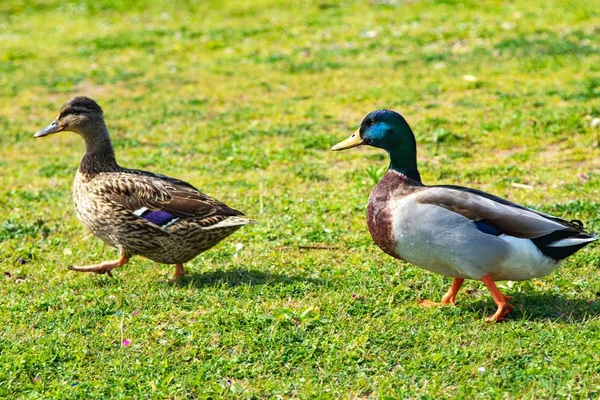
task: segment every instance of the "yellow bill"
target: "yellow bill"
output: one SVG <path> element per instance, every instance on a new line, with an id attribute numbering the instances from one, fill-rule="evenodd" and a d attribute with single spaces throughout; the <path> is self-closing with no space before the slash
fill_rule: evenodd
<path id="1" fill-rule="evenodd" d="M 360 133 L 358 129 L 357 131 L 353 133 L 350 137 L 340 142 L 332 147 L 332 151 L 336 151 L 343 150 L 355 147 L 360 145 L 363 144 L 364 140 L 360 137 Z"/>

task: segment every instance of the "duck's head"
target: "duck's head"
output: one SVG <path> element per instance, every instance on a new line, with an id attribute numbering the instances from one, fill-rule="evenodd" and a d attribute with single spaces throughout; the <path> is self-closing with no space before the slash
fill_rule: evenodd
<path id="1" fill-rule="evenodd" d="M 363 144 L 383 149 L 389 152 L 404 144 L 408 146 L 414 146 L 414 136 L 408 124 L 400 114 L 394 111 L 384 109 L 371 112 L 363 119 L 359 129 L 348 138 L 332 147 L 332 151 L 337 151 L 352 148 Z"/>
<path id="2" fill-rule="evenodd" d="M 51 124 L 39 132 L 35 133 L 34 137 L 38 138 L 62 131 L 69 131 L 77 133 L 85 137 L 88 132 L 94 132 L 93 128 L 99 124 L 104 124 L 103 119 L 103 110 L 95 101 L 87 97 L 81 96 L 77 96 L 68 101 L 62 106 L 58 116 Z"/>
<path id="3" fill-rule="evenodd" d="M 389 110 L 382 109 L 371 112 L 364 118 L 359 129 L 348 138 L 332 147 L 332 151 L 337 151 L 352 148 L 363 144 L 383 149 L 387 151 L 390 157 L 390 168 L 399 172 L 415 180 L 420 181 L 420 176 L 417 168 L 416 155 L 416 143 L 414 135 L 410 127 L 406 121 L 399 113 Z"/>

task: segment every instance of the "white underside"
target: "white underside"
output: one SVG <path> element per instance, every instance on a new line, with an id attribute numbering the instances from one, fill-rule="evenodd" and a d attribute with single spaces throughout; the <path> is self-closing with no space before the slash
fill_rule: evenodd
<path id="1" fill-rule="evenodd" d="M 557 268 L 560 263 L 545 255 L 529 240 L 506 235 L 494 236 L 479 231 L 471 220 L 443 208 L 431 205 L 406 202 L 398 205 L 392 209 L 392 228 L 395 240 L 397 254 L 403 259 L 410 263 L 433 272 L 449 276 L 470 279 L 479 279 L 488 274 L 495 280 L 524 280 L 547 275 Z"/>
<path id="2" fill-rule="evenodd" d="M 535 245 L 531 240 L 501 234 L 498 238 L 508 243 L 510 251 L 494 273 L 500 280 L 523 280 L 548 275 L 558 267 L 559 262 L 551 258 L 544 255 Z"/>

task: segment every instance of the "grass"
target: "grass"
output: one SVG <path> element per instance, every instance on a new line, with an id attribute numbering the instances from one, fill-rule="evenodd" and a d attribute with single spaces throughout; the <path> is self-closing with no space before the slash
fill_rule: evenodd
<path id="1" fill-rule="evenodd" d="M 491 1 L 255 1 L 249 2 L 173 1 L 160 5 L 121 1 L 1 1 L 0 5 L 0 267 L 0 398 L 309 398 L 597 398 L 600 394 L 600 250 L 593 245 L 570 258 L 551 276 L 522 283 L 504 282 L 501 289 L 512 296 L 515 310 L 505 323 L 490 325 L 482 320 L 496 308 L 481 282 L 469 282 L 458 298 L 458 307 L 433 310 L 416 307 L 418 298 L 440 299 L 450 281 L 388 257 L 371 242 L 365 223 L 366 199 L 387 163 L 385 153 L 369 148 L 331 154 L 330 146 L 350 134 L 370 110 L 385 107 L 401 111 L 417 134 L 421 172 L 425 182 L 473 186 L 562 217 L 585 221 L 591 231 L 599 231 L 600 131 L 589 122 L 600 115 L 600 11 L 589 1 L 518 1 L 502 4 Z M 78 135 L 63 133 L 38 141 L 31 136 L 55 117 L 61 104 L 77 93 L 93 97 L 104 107 L 120 164 L 183 178 L 259 221 L 188 264 L 191 275 L 175 286 L 161 282 L 173 269 L 138 257 L 111 278 L 72 273 L 65 266 L 114 258 L 116 253 L 86 232 L 76 219 L 69 191 L 84 146 Z M 315 244 L 329 249 L 302 249 Z"/>

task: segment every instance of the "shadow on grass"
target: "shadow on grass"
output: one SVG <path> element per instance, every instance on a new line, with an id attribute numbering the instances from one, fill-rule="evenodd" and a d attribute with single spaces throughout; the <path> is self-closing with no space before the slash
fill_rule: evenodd
<path id="1" fill-rule="evenodd" d="M 192 273 L 182 278 L 174 284 L 181 286 L 189 286 L 191 282 L 192 287 L 201 288 L 211 286 L 218 284 L 224 284 L 233 287 L 245 284 L 250 285 L 266 285 L 274 283 L 282 283 L 287 284 L 301 282 L 319 285 L 325 283 L 319 279 L 297 276 L 292 276 L 268 273 L 257 270 L 250 270 L 235 268 L 234 269 L 218 270 L 201 273 Z"/>
<path id="2" fill-rule="evenodd" d="M 513 311 L 506 317 L 507 322 L 523 319 L 529 321 L 548 321 L 570 323 L 574 323 L 592 319 L 596 319 L 600 317 L 600 300 L 597 296 L 587 299 L 567 297 L 563 295 L 538 293 L 537 294 L 519 293 L 510 293 L 511 298 L 510 302 L 514 307 Z M 496 305 L 487 300 L 482 300 L 473 304 L 473 310 L 480 310 L 484 309 L 490 314 L 496 311 Z"/>

